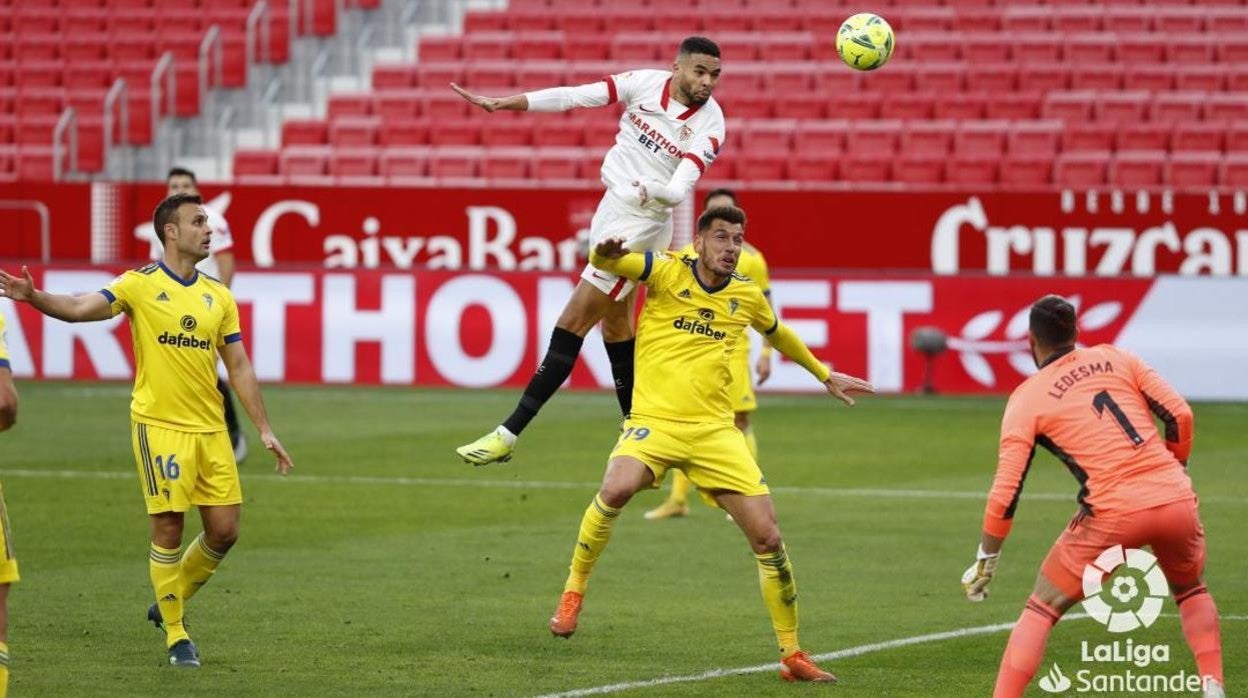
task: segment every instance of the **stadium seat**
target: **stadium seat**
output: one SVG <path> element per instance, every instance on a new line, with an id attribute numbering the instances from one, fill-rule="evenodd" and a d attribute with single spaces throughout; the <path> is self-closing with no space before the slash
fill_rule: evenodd
<path id="1" fill-rule="evenodd" d="M 1028 63 L 1021 66 L 1018 70 L 1018 89 L 1045 92 L 1068 89 L 1070 85 L 1070 77 L 1071 67 L 1067 65 L 1058 63 Z"/>
<path id="2" fill-rule="evenodd" d="M 1020 92 L 1012 94 L 1006 94 L 988 99 L 985 105 L 984 116 L 989 119 L 1022 120 L 1028 120 L 1040 118 L 1043 101 L 1042 94 L 1033 92 Z"/>
<path id="3" fill-rule="evenodd" d="M 957 128 L 956 122 L 950 121 L 919 121 L 906 124 L 902 132 L 899 144 L 899 152 L 910 155 L 919 156 L 946 156 L 951 150 L 953 135 Z"/>
<path id="4" fill-rule="evenodd" d="M 429 174 L 434 177 L 441 178 L 472 178 L 477 176 L 480 162 L 484 151 L 478 148 L 449 146 L 433 149 L 429 161 Z"/>
<path id="5" fill-rule="evenodd" d="M 234 155 L 233 173 L 236 178 L 249 175 L 270 176 L 278 174 L 279 158 L 277 152 L 264 150 L 237 150 Z"/>
<path id="6" fill-rule="evenodd" d="M 526 179 L 530 173 L 530 165 L 535 157 L 535 151 L 529 147 L 508 147 L 490 148 L 483 159 L 481 165 L 481 176 L 487 179 L 506 179 L 517 180 Z"/>
<path id="7" fill-rule="evenodd" d="M 1054 162 L 1054 180 L 1058 185 L 1073 187 L 1096 187 L 1104 184 L 1106 180 L 1108 165 L 1111 158 L 1108 152 L 1088 152 L 1084 153 L 1061 153 Z"/>
<path id="8" fill-rule="evenodd" d="M 534 129 L 532 124 L 529 120 L 519 118 L 513 119 L 504 118 L 496 120 L 492 119 L 488 127 L 481 129 L 480 138 L 482 144 L 488 146 L 525 146 L 530 145 Z"/>
<path id="9" fill-rule="evenodd" d="M 846 152 L 852 156 L 864 155 L 887 160 L 896 150 L 902 128 L 902 122 L 897 120 L 882 120 L 851 122 L 850 133 L 847 138 L 846 145 Z M 878 181 L 888 181 L 884 179 Z"/>
<path id="10" fill-rule="evenodd" d="M 886 92 L 880 106 L 879 116 L 883 119 L 918 120 L 928 119 L 932 117 L 937 96 L 926 92 Z"/>
<path id="11" fill-rule="evenodd" d="M 1225 186 L 1241 189 L 1248 188 L 1248 154 L 1232 154 L 1223 159 L 1219 167 L 1219 183 Z"/>
<path id="12" fill-rule="evenodd" d="M 1046 118 L 1063 120 L 1069 123 L 1083 123 L 1091 120 L 1094 103 L 1096 102 L 1096 94 L 1090 91 L 1082 91 L 1078 92 L 1049 92 L 1045 98 L 1041 113 Z"/>
<path id="13" fill-rule="evenodd" d="M 580 178 L 583 161 L 587 159 L 585 153 L 580 149 L 547 149 L 539 150 L 536 158 L 532 164 L 532 177 L 544 181 L 561 181 L 576 180 Z M 589 163 L 588 168 L 596 171 L 595 163 Z"/>
<path id="14" fill-rule="evenodd" d="M 895 161 L 892 168 L 892 180 L 911 184 L 937 184 L 944 181 L 945 167 L 945 158 L 941 156 L 901 154 Z"/>
<path id="15" fill-rule="evenodd" d="M 1136 123 L 1124 123 L 1119 126 L 1116 143 L 1116 150 L 1120 152 L 1127 151 L 1160 151 L 1164 152 L 1170 150 L 1170 143 L 1172 127 L 1168 124 Z"/>
<path id="16" fill-rule="evenodd" d="M 836 156 L 825 152 L 807 152 L 799 151 L 788 161 L 788 179 L 807 182 L 831 182 L 836 180 L 839 174 L 839 161 Z"/>
<path id="17" fill-rule="evenodd" d="M 1223 159 L 1219 155 L 1211 153 L 1174 153 L 1166 164 L 1164 179 L 1167 184 L 1181 188 L 1206 188 L 1216 185 L 1218 178 L 1218 168 Z"/>
<path id="18" fill-rule="evenodd" d="M 416 178 L 429 176 L 429 165 L 430 153 L 428 149 L 420 148 L 392 148 L 383 150 L 379 158 L 379 170 L 381 175 L 389 179 Z"/>
<path id="19" fill-rule="evenodd" d="M 852 182 L 866 184 L 887 182 L 891 180 L 893 158 L 886 154 L 852 153 L 845 156 L 841 165 L 842 170 Z"/>
<path id="20" fill-rule="evenodd" d="M 1248 120 L 1248 96 L 1240 94 L 1213 94 L 1208 97 L 1205 107 L 1205 120 L 1213 122 L 1239 122 Z"/>
<path id="21" fill-rule="evenodd" d="M 1117 125 L 1098 123 L 1068 123 L 1062 138 L 1062 150 L 1068 152 L 1105 152 L 1112 151 L 1115 145 L 1118 129 Z"/>
<path id="22" fill-rule="evenodd" d="M 1018 88 L 1019 68 L 1016 64 L 1008 63 L 994 63 L 985 65 L 975 64 L 970 65 L 965 76 L 965 88 L 970 91 L 994 93 L 998 94 L 1012 92 Z"/>
<path id="23" fill-rule="evenodd" d="M 292 177 L 317 176 L 326 175 L 329 157 L 329 149 L 324 147 L 295 147 L 293 148 L 284 148 L 280 157 L 280 168 L 282 173 Z"/>
<path id="24" fill-rule="evenodd" d="M 1073 90 L 1117 90 L 1122 88 L 1124 80 L 1124 67 L 1117 64 L 1094 64 L 1077 66 L 1072 70 L 1070 85 Z"/>
<path id="25" fill-rule="evenodd" d="M 1176 89 L 1187 91 L 1199 91 L 1218 92 L 1225 89 L 1228 72 L 1227 67 L 1222 65 L 1180 65 L 1174 67 Z"/>
<path id="26" fill-rule="evenodd" d="M 1047 188 L 1052 180 L 1051 175 L 1053 168 L 1054 158 L 1029 156 L 1009 156 L 1002 162 L 999 175 L 999 180 L 1002 185 L 1018 188 L 1027 188 L 1032 189 Z"/>
<path id="27" fill-rule="evenodd" d="M 775 153 L 785 156 L 792 148 L 793 135 L 797 129 L 798 122 L 791 120 L 774 120 L 770 121 L 751 121 L 742 128 L 741 138 L 735 140 L 742 151 L 750 153 Z"/>
<path id="28" fill-rule="evenodd" d="M 1248 123 L 1233 123 L 1226 129 L 1225 136 L 1225 149 L 1227 153 L 1248 153 Z"/>
<path id="29" fill-rule="evenodd" d="M 737 158 L 737 174 L 739 178 L 748 181 L 779 181 L 784 180 L 789 157 L 786 153 L 772 153 L 761 151 L 750 151 Z"/>
<path id="30" fill-rule="evenodd" d="M 823 156 L 838 154 L 844 151 L 846 135 L 849 129 L 849 122 L 844 120 L 834 121 L 799 122 L 794 136 L 793 149 L 799 156 L 803 154 L 811 154 Z"/>
<path id="31" fill-rule="evenodd" d="M 988 93 L 965 93 L 957 95 L 950 95 L 935 102 L 933 106 L 933 118 L 943 119 L 974 120 L 984 118 L 989 103 L 995 102 L 997 98 Z"/>
<path id="32" fill-rule="evenodd" d="M 1160 93 L 1153 96 L 1149 109 L 1149 117 L 1153 122 L 1168 123 L 1179 123 L 1199 121 L 1202 117 L 1207 96 L 1203 93 L 1179 92 Z"/>
<path id="33" fill-rule="evenodd" d="M 283 146 L 300 145 L 321 145 L 328 142 L 328 129 L 326 121 L 309 119 L 287 120 L 282 127 L 282 142 Z"/>
<path id="34" fill-rule="evenodd" d="M 429 144 L 431 124 L 428 120 L 419 119 L 384 118 L 379 133 L 380 145 L 387 148 L 409 148 L 413 146 L 424 146 Z"/>
<path id="35" fill-rule="evenodd" d="M 1016 123 L 1010 126 L 1007 136 L 1007 150 L 1013 156 L 1043 156 L 1052 157 L 1059 151 L 1063 129 L 1063 124 L 1059 121 L 1028 121 Z"/>
<path id="36" fill-rule="evenodd" d="M 373 177 L 378 175 L 377 151 L 370 148 L 344 148 L 333 150 L 330 155 L 328 170 L 330 175 L 341 178 Z"/>
<path id="37" fill-rule="evenodd" d="M 1140 90 L 1158 92 L 1165 92 L 1174 89 L 1175 77 L 1173 68 L 1166 66 L 1144 65 L 1129 65 L 1125 67 L 1123 79 L 1123 87 L 1128 90 Z"/>
<path id="38" fill-rule="evenodd" d="M 1217 153 L 1222 151 L 1224 146 L 1224 137 L 1228 131 L 1222 124 L 1194 123 L 1180 123 L 1174 126 L 1172 141 L 1172 149 L 1175 154 L 1194 153 Z"/>
<path id="39" fill-rule="evenodd" d="M 1000 158 L 991 156 L 961 155 L 955 155 L 947 161 L 945 172 L 945 181 L 950 184 L 969 185 L 990 185 L 998 183 Z"/>
<path id="40" fill-rule="evenodd" d="M 1158 151 L 1140 151 L 1136 152 L 1119 153 L 1110 164 L 1108 172 L 1108 180 L 1110 184 L 1134 188 L 1159 186 L 1162 181 L 1163 170 L 1166 160 L 1166 153 Z"/>
<path id="41" fill-rule="evenodd" d="M 954 136 L 954 151 L 961 155 L 999 155 L 1005 151 L 1006 134 L 1009 128 L 1008 122 L 999 120 L 961 122 Z"/>

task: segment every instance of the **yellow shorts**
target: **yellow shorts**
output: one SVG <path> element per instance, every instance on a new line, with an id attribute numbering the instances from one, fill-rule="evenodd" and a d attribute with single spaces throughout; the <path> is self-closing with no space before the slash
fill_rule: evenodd
<path id="1" fill-rule="evenodd" d="M 610 457 L 629 456 L 638 459 L 651 470 L 655 477 L 654 487 L 660 487 L 668 469 L 680 469 L 699 490 L 704 499 L 713 503 L 711 493 L 723 491 L 751 496 L 766 495 L 770 493 L 762 473 L 749 451 L 743 434 L 732 424 L 704 424 L 675 422 L 637 416 L 624 421 L 624 429 Z"/>
<path id="2" fill-rule="evenodd" d="M 0 490 L 0 554 L 4 555 L 0 563 L 0 584 L 7 584 L 19 581 L 20 578 L 17 561 L 14 554 L 7 510 L 7 506 L 4 501 L 2 488 Z"/>
<path id="3" fill-rule="evenodd" d="M 241 486 L 230 440 L 227 431 L 201 433 L 177 431 L 140 423 L 132 423 L 132 441 L 140 477 L 140 482 L 148 513 L 185 512 L 193 506 L 221 506 L 242 503 Z"/>
<path id="4" fill-rule="evenodd" d="M 733 356 L 730 361 L 730 387 L 734 402 L 733 413 L 750 412 L 757 410 L 757 402 L 753 384 L 747 344 L 742 344 L 736 350 L 744 355 L 743 357 Z"/>

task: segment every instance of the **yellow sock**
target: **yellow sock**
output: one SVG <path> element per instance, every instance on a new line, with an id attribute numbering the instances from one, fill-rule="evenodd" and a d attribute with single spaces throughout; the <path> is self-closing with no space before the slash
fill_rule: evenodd
<path id="1" fill-rule="evenodd" d="M 579 530 L 577 543 L 574 548 L 569 574 L 563 591 L 573 591 L 584 594 L 587 586 L 589 575 L 610 538 L 612 528 L 620 510 L 607 506 L 601 499 L 596 493 L 593 501 L 584 514 Z"/>
<path id="2" fill-rule="evenodd" d="M 759 571 L 759 577 L 763 598 L 769 612 L 779 645 L 782 658 L 786 658 L 800 649 L 797 638 L 798 622 L 796 583 L 794 579 L 792 566 L 783 547 L 778 552 L 756 555 Z"/>
<path id="3" fill-rule="evenodd" d="M 165 624 L 167 646 L 171 646 L 182 639 L 190 639 L 183 626 L 183 601 L 179 571 L 180 567 L 180 548 L 166 549 L 152 543 L 150 554 L 149 571 L 157 603 Z"/>
<path id="4" fill-rule="evenodd" d="M 749 452 L 757 464 L 758 461 L 758 449 L 757 440 L 752 425 L 743 432 L 744 434 Z"/>
<path id="5" fill-rule="evenodd" d="M 180 588 L 182 596 L 184 602 L 189 600 L 212 577 L 225 554 L 214 551 L 207 546 L 202 532 L 187 549 L 182 557 L 179 571 L 180 575 Z"/>
<path id="6" fill-rule="evenodd" d="M 693 488 L 693 483 L 681 470 L 673 468 L 669 472 L 672 482 L 671 492 L 669 496 L 669 501 L 682 505 L 687 503 L 689 494 Z"/>
<path id="7" fill-rule="evenodd" d="M 9 649 L 8 644 L 0 641 L 0 698 L 6 698 L 9 678 Z"/>

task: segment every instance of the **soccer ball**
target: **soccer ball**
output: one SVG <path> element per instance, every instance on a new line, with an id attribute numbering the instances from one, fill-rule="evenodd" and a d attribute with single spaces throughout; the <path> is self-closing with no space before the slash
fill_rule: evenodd
<path id="1" fill-rule="evenodd" d="M 836 41 L 836 49 L 842 60 L 853 69 L 867 71 L 874 70 L 884 65 L 892 54 L 894 47 L 894 32 L 888 23 L 877 15 L 869 13 L 858 13 L 846 19 L 839 29 Z"/>

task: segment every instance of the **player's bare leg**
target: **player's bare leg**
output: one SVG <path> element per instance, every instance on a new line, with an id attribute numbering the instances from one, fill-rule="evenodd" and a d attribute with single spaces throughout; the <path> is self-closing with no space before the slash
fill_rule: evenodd
<path id="1" fill-rule="evenodd" d="M 1041 572 L 1037 576 L 1032 593 L 1023 612 L 1013 630 L 1002 658 L 994 692 L 994 698 L 1005 696 L 1021 696 L 1042 662 L 1047 638 L 1060 617 L 1079 600 L 1069 598 Z"/>
<path id="2" fill-rule="evenodd" d="M 616 300 L 592 285 L 580 280 L 558 319 L 545 357 L 530 381 L 513 413 L 496 429 L 472 442 L 456 449 L 462 460 L 477 466 L 510 460 L 517 437 L 571 374 L 586 334 L 615 308 Z"/>
<path id="3" fill-rule="evenodd" d="M 653 473 L 638 459 L 627 456 L 618 456 L 610 460 L 600 489 L 583 515 L 566 582 L 556 613 L 550 620 L 549 627 L 553 635 L 569 638 L 575 631 L 590 573 L 608 542 L 615 522 L 620 511 L 637 492 L 650 486 L 654 480 Z"/>
<path id="4" fill-rule="evenodd" d="M 716 501 L 729 513 L 745 535 L 756 557 L 762 594 L 773 624 L 781 653 L 781 678 L 788 681 L 836 682 L 835 676 L 817 666 L 807 653 L 801 650 L 797 637 L 798 624 L 797 593 L 792 566 L 787 556 L 771 499 L 768 495 L 749 496 L 731 492 L 716 493 Z"/>
<path id="5" fill-rule="evenodd" d="M 181 563 L 181 546 L 184 524 L 184 514 L 180 512 L 166 512 L 151 515 L 151 546 L 149 571 L 157 602 L 148 610 L 148 619 L 164 630 L 170 665 L 194 669 L 200 666 L 198 654 L 185 629 L 183 621 L 184 599 L 182 592 L 179 571 Z"/>

